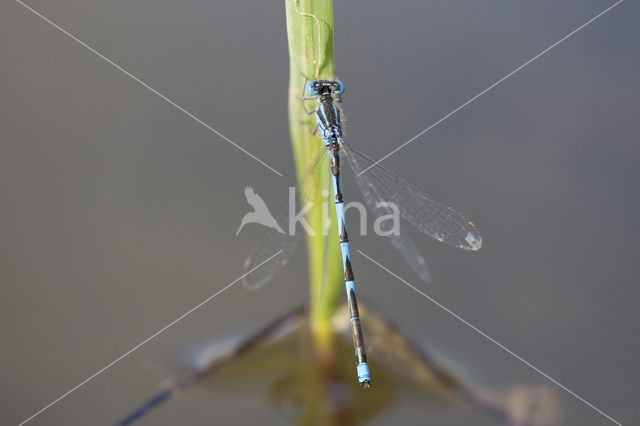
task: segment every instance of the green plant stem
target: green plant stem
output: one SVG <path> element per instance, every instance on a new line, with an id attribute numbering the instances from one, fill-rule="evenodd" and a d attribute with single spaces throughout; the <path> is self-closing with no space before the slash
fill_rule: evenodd
<path id="1" fill-rule="evenodd" d="M 314 230 L 315 236 L 307 236 L 307 242 L 310 278 L 311 324 L 312 332 L 322 344 L 328 344 L 332 337 L 330 319 L 340 302 L 342 287 L 342 271 L 337 234 L 337 226 L 333 206 L 326 206 L 333 198 L 321 195 L 321 189 L 326 188 L 329 181 L 329 171 L 327 159 L 319 165 L 314 175 L 308 176 L 308 168 L 319 151 L 324 145 L 320 137 L 311 135 L 311 131 L 315 126 L 315 119 L 304 112 L 302 97 L 305 82 L 312 79 L 335 79 L 333 49 L 333 9 L 331 0 L 285 0 L 290 64 L 289 97 L 289 116 L 290 130 L 299 188 L 310 179 L 315 191 L 310 191 L 311 195 L 307 201 L 313 204 L 307 215 L 308 222 Z M 327 237 L 323 233 L 323 223 L 326 219 L 330 207 L 331 226 Z M 313 108 L 312 101 L 307 101 L 307 109 Z"/>

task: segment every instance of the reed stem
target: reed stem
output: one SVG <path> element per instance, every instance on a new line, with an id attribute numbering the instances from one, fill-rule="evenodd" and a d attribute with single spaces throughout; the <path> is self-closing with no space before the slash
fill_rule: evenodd
<path id="1" fill-rule="evenodd" d="M 339 304 L 342 290 L 342 272 L 337 234 L 337 226 L 331 197 L 320 191 L 329 185 L 329 171 L 327 158 L 317 168 L 317 172 L 310 176 L 307 172 L 310 164 L 324 145 L 320 137 L 311 134 L 315 124 L 314 116 L 305 114 L 302 99 L 305 82 L 314 79 L 335 79 L 333 48 L 333 8 L 331 0 L 285 0 L 290 65 L 289 96 L 289 125 L 299 188 L 311 178 L 313 187 L 319 189 L 312 191 L 306 201 L 313 203 L 306 218 L 316 234 L 307 236 L 311 313 L 311 328 L 316 341 L 324 348 L 330 347 L 333 336 L 330 320 L 332 315 Z M 323 229 L 326 225 L 327 217 L 331 218 L 331 224 L 327 234 Z M 316 106 L 312 101 L 306 101 L 307 111 Z"/>

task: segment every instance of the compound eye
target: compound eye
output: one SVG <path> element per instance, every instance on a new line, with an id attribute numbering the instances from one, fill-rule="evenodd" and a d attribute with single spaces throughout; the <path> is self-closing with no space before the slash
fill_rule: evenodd
<path id="1" fill-rule="evenodd" d="M 319 95 L 319 93 L 317 89 L 317 85 L 316 81 L 311 81 L 307 83 L 305 87 L 305 91 L 307 94 L 312 96 Z"/>
<path id="2" fill-rule="evenodd" d="M 343 83 L 341 81 L 337 80 L 336 80 L 334 84 L 335 88 L 333 91 L 334 94 L 340 95 L 344 93 L 345 87 Z"/>

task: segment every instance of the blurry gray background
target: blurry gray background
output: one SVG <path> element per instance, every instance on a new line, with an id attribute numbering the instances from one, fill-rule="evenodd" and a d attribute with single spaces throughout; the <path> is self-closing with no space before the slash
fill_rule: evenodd
<path id="1" fill-rule="evenodd" d="M 251 184 L 273 209 L 284 203 L 294 175 L 287 120 L 288 59 L 283 2 L 33 0 L 31 6 L 280 171 L 282 179 L 136 83 L 15 2 L 0 3 L 0 373 L 0 424 L 18 423 L 146 337 L 240 275 L 244 257 L 264 229 L 253 224 L 234 237 L 241 217 L 248 211 L 242 188 Z M 426 285 L 410 274 L 389 244 L 373 237 L 353 239 L 355 245 L 624 424 L 634 424 L 638 416 L 638 275 L 640 124 L 639 5 L 629 0 L 387 160 L 385 164 L 474 219 L 486 239 L 484 248 L 475 254 L 454 250 L 416 233 L 414 239 L 429 262 L 434 282 Z M 335 1 L 335 50 L 338 75 L 345 83 L 346 138 L 354 145 L 378 159 L 613 3 L 606 1 L 351 1 Z M 32 421 L 32 425 L 110 425 L 155 391 L 160 381 L 182 370 L 199 347 L 255 328 L 307 299 L 305 255 L 301 251 L 287 269 L 262 291 L 248 292 L 238 284 Z M 361 292 L 425 347 L 436 350 L 475 384 L 498 389 L 517 383 L 555 385 L 361 257 L 353 255 Z M 227 394 L 222 390 L 171 401 L 144 424 L 282 424 L 288 421 L 265 402 L 259 391 Z M 406 408 L 400 403 L 372 424 L 494 424 L 471 410 L 444 414 Z M 605 425 L 610 421 L 556 387 L 568 424 Z M 347 176 L 346 196 L 358 200 L 356 188 Z"/>

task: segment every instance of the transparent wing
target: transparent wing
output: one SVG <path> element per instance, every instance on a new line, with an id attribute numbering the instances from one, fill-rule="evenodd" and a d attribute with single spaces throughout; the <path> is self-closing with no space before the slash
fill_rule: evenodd
<path id="1" fill-rule="evenodd" d="M 378 210 L 377 204 L 381 202 L 393 203 L 397 206 L 402 217 L 418 229 L 437 240 L 465 250 L 478 250 L 482 244 L 482 239 L 475 225 L 460 213 L 438 200 L 379 164 L 359 176 L 360 172 L 375 163 L 372 159 L 350 146 L 345 144 L 345 154 L 356 176 L 356 181 L 367 203 L 373 211 Z"/>
<path id="2" fill-rule="evenodd" d="M 431 283 L 431 276 L 425 260 L 411 239 L 409 238 L 407 233 L 401 231 L 398 235 L 390 235 L 388 237 L 392 245 L 403 257 L 405 261 L 419 278 L 426 282 Z"/>
<path id="3" fill-rule="evenodd" d="M 272 261 L 266 263 L 249 274 L 242 279 L 243 285 L 247 288 L 253 290 L 258 288 L 270 281 L 279 270 L 286 265 L 288 261 L 302 237 L 302 232 L 297 231 L 295 236 L 288 235 L 288 202 L 284 207 L 275 217 L 276 221 L 282 226 L 285 231 L 284 235 L 273 229 L 268 229 L 263 237 L 253 248 L 244 262 L 243 267 L 243 273 L 247 272 L 280 250 L 283 252 Z"/>
<path id="4" fill-rule="evenodd" d="M 288 231 L 289 215 L 289 203 L 287 202 L 274 218 L 286 233 L 280 233 L 273 229 L 268 229 L 263 236 L 250 252 L 243 265 L 243 273 L 247 272 L 280 250 L 283 252 L 272 261 L 266 263 L 243 278 L 242 282 L 245 287 L 252 290 L 256 289 L 269 282 L 278 271 L 286 265 L 304 234 L 304 229 L 300 222 L 296 223 L 295 235 L 291 236 Z M 314 192 L 322 189 L 315 186 L 316 179 L 305 179 L 305 182 L 298 192 L 298 200 L 308 199 Z M 326 147 L 321 149 L 305 172 L 305 176 L 312 177 L 317 171 L 327 153 Z"/>
<path id="5" fill-rule="evenodd" d="M 405 261 L 416 274 L 425 282 L 431 282 L 431 278 L 426 261 L 408 235 L 408 233 L 404 232 L 400 229 L 398 233 L 392 233 L 390 232 L 386 234 L 393 247 L 401 254 Z M 393 211 L 388 205 L 380 205 L 376 206 L 376 200 L 382 199 L 380 194 L 376 192 L 376 188 L 364 188 L 362 181 L 356 181 L 361 191 L 365 196 L 365 201 L 371 213 L 377 217 L 393 215 Z"/>

